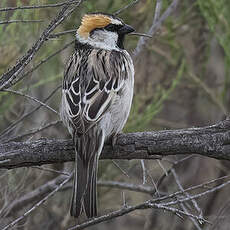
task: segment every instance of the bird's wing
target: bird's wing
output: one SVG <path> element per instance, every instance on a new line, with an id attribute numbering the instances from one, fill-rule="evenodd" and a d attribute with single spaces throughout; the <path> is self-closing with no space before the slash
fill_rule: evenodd
<path id="1" fill-rule="evenodd" d="M 116 93 L 117 95 L 124 85 L 125 80 L 129 77 L 130 69 L 130 61 L 128 56 L 122 52 L 101 50 L 92 50 L 86 54 L 83 55 L 78 53 L 74 53 L 68 64 L 65 73 L 63 87 L 64 98 L 67 112 L 78 134 L 86 133 L 88 129 L 97 123 L 107 111 Z"/>

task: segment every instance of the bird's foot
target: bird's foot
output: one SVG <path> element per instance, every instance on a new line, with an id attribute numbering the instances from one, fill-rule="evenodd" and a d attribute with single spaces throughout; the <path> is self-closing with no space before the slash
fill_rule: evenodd
<path id="1" fill-rule="evenodd" d="M 111 145 L 112 143 L 112 147 L 114 151 L 116 145 L 118 136 L 122 133 L 121 132 L 119 133 L 118 133 L 112 136 L 111 143 L 112 141 Z"/>

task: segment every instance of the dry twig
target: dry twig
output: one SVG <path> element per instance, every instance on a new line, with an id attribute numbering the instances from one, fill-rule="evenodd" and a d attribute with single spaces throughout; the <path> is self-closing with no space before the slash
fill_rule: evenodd
<path id="1" fill-rule="evenodd" d="M 2 90 L 8 88 L 13 85 L 12 81 L 13 82 L 34 57 L 35 55 L 42 46 L 49 36 L 53 30 L 71 14 L 72 14 L 75 9 L 80 5 L 83 0 L 79 0 L 70 10 L 70 4 L 67 4 L 73 1 L 68 1 L 62 8 L 57 15 L 43 32 L 42 34 L 31 48 L 27 51 L 26 55 L 21 58 L 17 62 L 16 64 L 1 76 L 0 81 L 0 90 Z"/>
<path id="2" fill-rule="evenodd" d="M 19 222 L 22 220 L 32 212 L 40 206 L 52 196 L 63 186 L 70 180 L 72 176 L 67 177 L 59 186 L 58 186 L 50 193 L 45 197 L 37 203 L 31 208 L 27 211 L 21 216 L 9 224 L 5 227 L 4 226 L 3 230 L 6 230 L 14 226 Z"/>
<path id="3" fill-rule="evenodd" d="M 37 111 L 42 107 L 44 107 L 41 104 L 40 105 L 36 107 L 32 110 L 25 114 L 17 120 L 14 122 L 4 130 L 0 133 L 0 139 L 4 141 L 6 137 L 13 128 L 21 122 L 32 114 Z M 59 90 L 61 86 L 59 86 L 55 88 L 44 101 L 43 103 L 45 103 L 51 98 L 52 98 L 55 93 Z"/>
<path id="4" fill-rule="evenodd" d="M 56 110 L 55 110 L 45 103 L 41 102 L 41 101 L 34 97 L 23 93 L 18 91 L 7 89 L 2 90 L 5 92 L 9 92 L 17 95 L 22 96 L 29 99 L 34 101 L 38 103 L 44 107 L 45 107 L 56 114 L 60 115 L 59 114 Z"/>
<path id="5" fill-rule="evenodd" d="M 25 10 L 30 9 L 34 10 L 36 9 L 51 8 L 60 7 L 65 5 L 69 5 L 78 3 L 78 1 L 74 0 L 70 1 L 67 1 L 59 3 L 53 4 L 39 5 L 27 6 L 11 7 L 4 8 L 0 8 L 0 12 L 10 11 L 19 10 Z"/>
<path id="6" fill-rule="evenodd" d="M 179 1 L 180 0 L 173 0 L 173 1 L 171 4 L 163 14 L 159 18 L 161 8 L 160 5 L 161 5 L 161 1 L 157 1 L 155 15 L 157 16 L 155 17 L 154 17 L 152 25 L 149 30 L 147 34 L 150 36 L 153 36 L 161 26 L 162 24 L 168 17 L 170 15 L 173 13 Z M 139 55 L 146 43 L 148 38 L 146 37 L 141 37 L 139 40 L 137 45 L 133 53 L 133 57 L 135 58 Z M 156 20 L 158 21 L 155 21 Z"/>
<path id="7" fill-rule="evenodd" d="M 44 22 L 44 20 L 9 20 L 5 21 L 0 21 L 0 25 L 8 24 L 17 23 L 37 23 Z"/>

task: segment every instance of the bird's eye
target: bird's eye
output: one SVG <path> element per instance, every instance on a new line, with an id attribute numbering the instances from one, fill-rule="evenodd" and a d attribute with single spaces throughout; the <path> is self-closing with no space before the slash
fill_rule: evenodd
<path id="1" fill-rule="evenodd" d="M 123 26 L 121 25 L 110 24 L 106 26 L 105 29 L 105 30 L 109 31 L 114 32 L 118 30 Z"/>

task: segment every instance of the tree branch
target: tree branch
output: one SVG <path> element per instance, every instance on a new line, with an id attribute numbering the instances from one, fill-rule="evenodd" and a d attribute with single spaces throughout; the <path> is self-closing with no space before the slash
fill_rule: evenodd
<path id="1" fill-rule="evenodd" d="M 44 20 L 10 20 L 6 21 L 0 21 L 0 25 L 8 24 L 17 23 L 37 23 L 44 22 Z"/>
<path id="2" fill-rule="evenodd" d="M 76 1 L 74 0 L 72 1 L 68 1 L 62 2 L 55 4 L 40 5 L 24 6 L 14 7 L 0 8 L 0 12 L 8 11 L 17 10 L 25 10 L 30 9 L 34 10 L 37 9 L 50 8 L 59 7 L 63 6 L 67 4 L 71 5 L 72 4 L 76 4 Z"/>
<path id="3" fill-rule="evenodd" d="M 193 128 L 177 130 L 168 130 L 152 132 L 134 133 L 122 134 L 118 137 L 116 146 L 113 148 L 107 144 L 104 148 L 100 159 L 125 159 L 129 160 L 134 159 L 160 159 L 164 156 L 182 154 L 197 154 L 208 157 L 220 159 L 230 160 L 230 118 L 229 118 L 214 125 L 200 128 Z M 0 168 L 14 168 L 64 162 L 70 161 L 74 161 L 74 147 L 71 140 L 56 140 L 40 139 L 40 140 L 28 142 L 11 142 L 4 144 L 0 144 Z"/>
<path id="4" fill-rule="evenodd" d="M 72 14 L 75 9 L 80 5 L 83 0 L 75 1 L 73 1 L 77 3 L 70 9 L 70 3 L 74 2 L 69 0 L 65 4 L 61 9 L 57 15 L 51 22 L 43 32 L 41 35 L 35 43 L 20 60 L 18 60 L 16 64 L 6 72 L 2 74 L 1 78 L 0 79 L 0 90 L 8 88 L 14 84 L 13 82 L 34 57 L 35 55 L 47 39 L 53 30 L 61 23 L 65 20 L 65 18 Z"/>
<path id="5" fill-rule="evenodd" d="M 147 34 L 147 35 L 152 36 L 154 35 L 161 26 L 162 24 L 176 8 L 178 4 L 179 0 L 173 0 L 173 1 L 164 13 L 160 17 L 160 12 L 161 6 L 160 8 L 161 2 L 162 1 L 157 1 L 155 13 L 156 14 L 154 17 L 153 22 Z M 148 37 L 141 37 L 139 40 L 137 45 L 134 51 L 133 52 L 133 58 L 135 58 L 139 55 L 146 43 L 148 39 Z"/>

